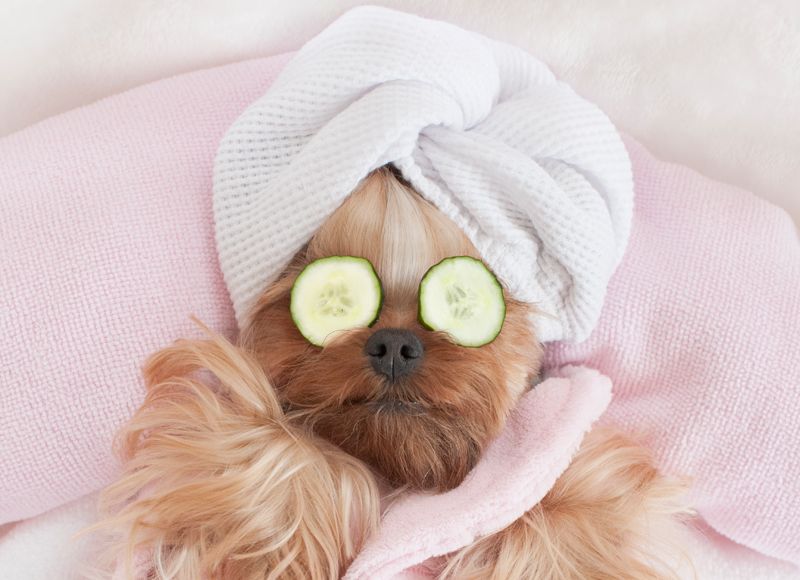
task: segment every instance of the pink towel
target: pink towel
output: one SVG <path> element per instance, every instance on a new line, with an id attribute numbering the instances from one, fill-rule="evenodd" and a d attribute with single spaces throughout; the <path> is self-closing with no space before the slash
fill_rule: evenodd
<path id="1" fill-rule="evenodd" d="M 0 480 L 0 523 L 35 515 L 105 485 L 116 471 L 109 447 L 113 433 L 142 397 L 138 368 L 146 355 L 177 337 L 193 333 L 187 316 L 194 312 L 218 330 L 233 331 L 232 313 L 216 263 L 210 217 L 210 175 L 217 140 L 242 109 L 265 90 L 286 58 L 278 57 L 203 71 L 155 83 L 55 118 L 0 141 L 0 322 Z M 696 477 L 696 506 L 714 528 L 737 541 L 777 557 L 800 562 L 800 464 L 797 460 L 800 361 L 800 297 L 800 252 L 791 222 L 782 212 L 744 192 L 708 181 L 690 171 L 657 161 L 634 143 L 629 143 L 637 186 L 637 206 L 630 249 L 612 284 L 600 326 L 586 345 L 551 348 L 550 365 L 585 362 L 612 377 L 617 394 L 606 419 L 646 433 L 666 470 Z M 479 517 L 492 521 L 494 510 L 487 507 Z M 419 551 L 432 544 L 420 537 Z"/>
<path id="2" fill-rule="evenodd" d="M 275 57 L 191 74 L 148 85 L 43 122 L 0 141 L 0 363 L 0 523 L 31 517 L 108 484 L 117 469 L 110 449 L 114 433 L 142 400 L 140 365 L 149 354 L 180 337 L 197 333 L 188 316 L 195 314 L 213 328 L 230 336 L 235 328 L 232 308 L 217 262 L 211 211 L 211 168 L 218 143 L 228 126 L 270 83 L 287 58 Z"/>
<path id="3" fill-rule="evenodd" d="M 692 476 L 695 507 L 712 527 L 731 539 L 770 556 L 800 564 L 800 246 L 793 223 L 785 212 L 743 191 L 708 180 L 688 169 L 655 161 L 641 146 L 628 140 L 636 185 L 636 210 L 628 253 L 611 284 L 601 320 L 591 338 L 581 345 L 555 345 L 549 350 L 550 365 L 580 362 L 599 369 L 614 380 L 615 398 L 605 419 L 646 435 L 666 472 Z"/>
<path id="4" fill-rule="evenodd" d="M 507 527 L 542 499 L 568 465 L 584 434 L 605 409 L 610 399 L 611 385 L 607 378 L 592 370 L 573 367 L 562 369 L 560 378 L 548 378 L 521 399 L 502 434 L 490 446 L 478 465 L 458 488 L 440 495 L 409 495 L 393 505 L 383 519 L 380 532 L 370 540 L 346 573 L 345 580 L 378 580 L 392 577 L 433 557 L 443 555 L 471 544 L 474 540 Z"/>

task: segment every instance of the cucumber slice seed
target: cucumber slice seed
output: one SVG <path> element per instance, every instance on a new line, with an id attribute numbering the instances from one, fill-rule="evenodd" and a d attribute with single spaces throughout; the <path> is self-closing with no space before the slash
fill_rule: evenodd
<path id="1" fill-rule="evenodd" d="M 419 291 L 419 316 L 421 323 L 431 330 L 447 332 L 455 343 L 467 347 L 478 347 L 490 343 L 499 335 L 505 319 L 506 309 L 502 286 L 492 272 L 480 260 L 467 256 L 448 257 L 430 268 L 423 278 Z"/>
<path id="2" fill-rule="evenodd" d="M 349 256 L 333 256 L 316 260 L 308 264 L 297 277 L 291 289 L 290 310 L 293 321 L 303 336 L 314 345 L 322 347 L 336 332 L 369 326 L 377 320 L 382 305 L 383 295 L 381 284 L 373 265 L 364 258 Z"/>

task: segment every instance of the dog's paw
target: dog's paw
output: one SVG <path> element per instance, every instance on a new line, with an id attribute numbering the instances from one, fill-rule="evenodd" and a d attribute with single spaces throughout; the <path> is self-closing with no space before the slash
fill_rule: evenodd
<path id="1" fill-rule="evenodd" d="M 450 556 L 441 578 L 465 580 L 491 579 L 582 580 L 660 580 L 677 577 L 673 571 L 681 558 L 685 523 L 692 515 L 687 502 L 687 484 L 663 476 L 658 472 L 648 451 L 625 436 L 611 429 L 599 428 L 590 432 L 568 468 L 541 502 L 510 526 Z"/>
<path id="2" fill-rule="evenodd" d="M 109 516 L 104 526 L 116 534 L 115 555 L 119 561 L 151 553 L 148 575 L 180 579 L 221 578 L 243 580 L 273 578 L 338 578 L 376 523 L 380 499 L 371 473 L 359 461 L 298 427 L 285 416 L 275 392 L 260 367 L 250 357 L 218 335 L 206 341 L 181 341 L 153 356 L 146 368 L 148 390 L 146 401 L 123 431 L 121 440 L 125 469 L 123 476 L 105 491 L 105 504 Z M 123 562 L 116 569 L 127 569 Z"/>

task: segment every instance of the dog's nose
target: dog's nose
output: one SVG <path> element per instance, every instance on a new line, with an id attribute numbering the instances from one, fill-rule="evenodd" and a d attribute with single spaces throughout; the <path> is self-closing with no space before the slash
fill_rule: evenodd
<path id="1" fill-rule="evenodd" d="M 424 347 L 415 334 L 407 330 L 390 328 L 378 330 L 367 341 L 365 351 L 370 361 L 372 367 L 376 372 L 385 376 L 392 381 L 409 374 L 418 367 L 423 357 Z"/>

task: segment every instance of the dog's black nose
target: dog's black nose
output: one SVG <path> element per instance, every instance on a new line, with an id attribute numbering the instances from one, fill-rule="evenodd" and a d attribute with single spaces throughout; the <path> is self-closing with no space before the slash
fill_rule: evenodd
<path id="1" fill-rule="evenodd" d="M 423 357 L 424 347 L 415 334 L 406 329 L 380 329 L 367 340 L 365 351 L 370 361 L 372 367 L 376 372 L 385 376 L 392 381 L 409 374 L 418 367 Z"/>

